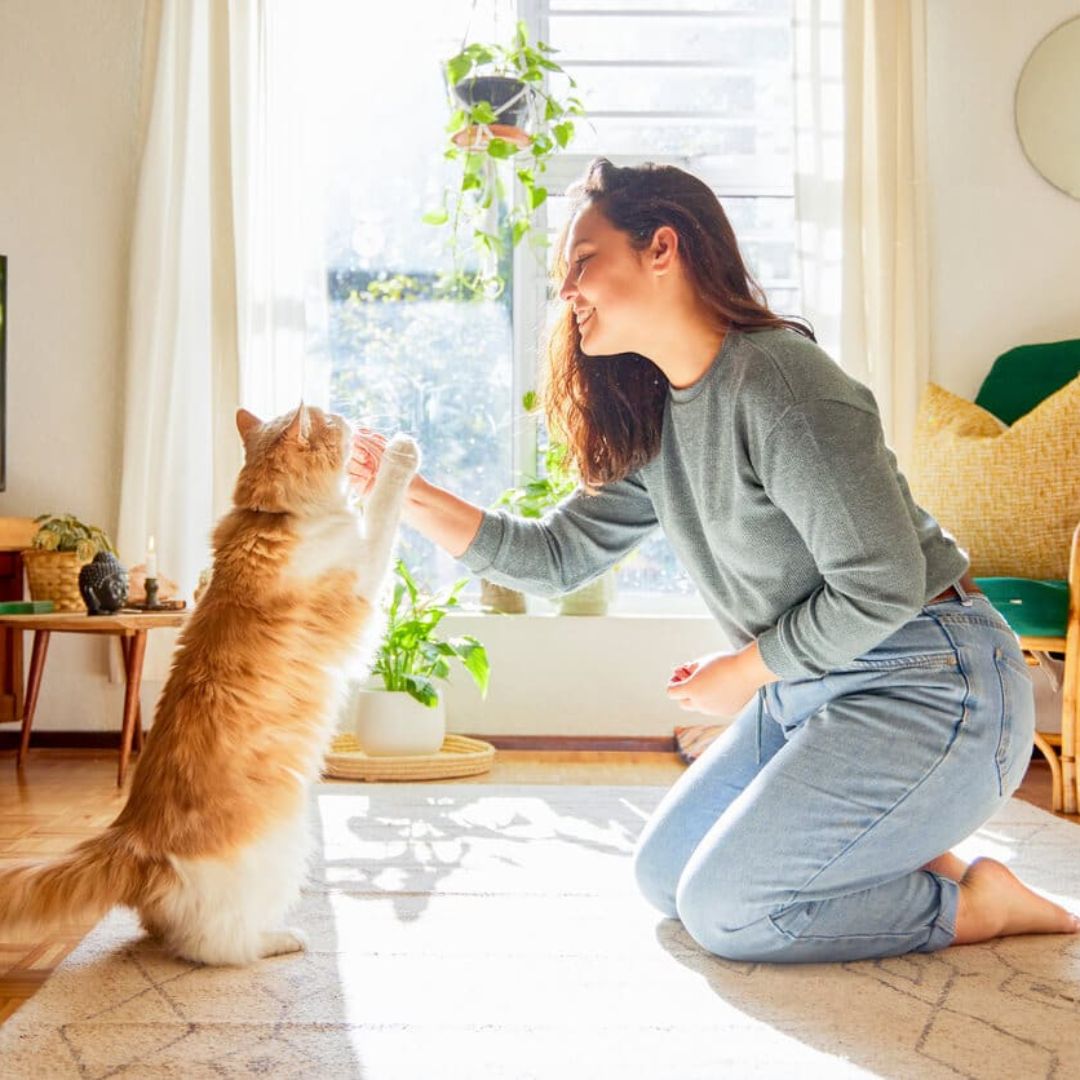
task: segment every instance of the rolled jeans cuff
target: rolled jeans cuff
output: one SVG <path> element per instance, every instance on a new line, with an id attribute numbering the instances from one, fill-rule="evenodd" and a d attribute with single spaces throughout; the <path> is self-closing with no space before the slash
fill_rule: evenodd
<path id="1" fill-rule="evenodd" d="M 950 946 L 956 935 L 956 920 L 959 897 L 959 887 L 957 882 L 931 871 L 926 871 L 937 883 L 940 902 L 939 911 L 931 926 L 930 934 L 925 944 L 916 951 L 922 952 L 934 952 Z"/>

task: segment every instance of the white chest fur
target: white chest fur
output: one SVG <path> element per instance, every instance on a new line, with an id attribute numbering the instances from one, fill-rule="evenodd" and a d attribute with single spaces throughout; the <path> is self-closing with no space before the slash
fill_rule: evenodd
<path id="1" fill-rule="evenodd" d="M 299 542 L 290 561 L 289 575 L 307 581 L 315 580 L 327 572 L 345 569 L 358 571 L 363 564 L 366 546 L 361 518 L 344 508 L 316 519 L 307 519 L 299 524 Z"/>

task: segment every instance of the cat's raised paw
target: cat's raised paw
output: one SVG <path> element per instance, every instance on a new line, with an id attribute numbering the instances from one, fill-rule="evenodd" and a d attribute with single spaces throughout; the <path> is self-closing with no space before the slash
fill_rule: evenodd
<path id="1" fill-rule="evenodd" d="M 395 465 L 400 468 L 415 472 L 420 466 L 420 450 L 414 439 L 408 435 L 400 433 L 393 436 L 387 445 L 384 454 L 384 460 Z"/>

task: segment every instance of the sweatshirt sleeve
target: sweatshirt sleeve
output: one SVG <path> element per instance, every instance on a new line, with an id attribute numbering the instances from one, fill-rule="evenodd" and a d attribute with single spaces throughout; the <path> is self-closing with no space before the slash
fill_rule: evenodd
<path id="1" fill-rule="evenodd" d="M 881 643 L 922 608 L 927 570 L 919 539 L 904 500 L 893 454 L 886 446 L 877 412 L 829 398 L 793 404 L 778 419 L 760 449 L 758 468 L 767 496 L 788 516 L 814 558 L 824 582 L 801 602 L 789 609 L 757 639 L 763 660 L 772 671 L 783 678 L 824 675 Z"/>
<path id="2" fill-rule="evenodd" d="M 605 486 L 592 496 L 579 489 L 541 520 L 523 519 L 505 512 L 485 511 L 481 527 L 460 560 L 473 572 L 493 581 L 536 595 L 558 595 L 583 585 L 603 572 L 638 545 L 658 524 L 653 504 L 639 475 L 635 474 Z"/>

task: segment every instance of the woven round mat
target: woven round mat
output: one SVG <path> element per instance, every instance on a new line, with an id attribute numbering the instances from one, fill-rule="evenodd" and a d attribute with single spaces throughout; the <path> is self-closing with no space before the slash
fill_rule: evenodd
<path id="1" fill-rule="evenodd" d="M 447 734 L 439 753 L 427 755 L 389 756 L 370 756 L 364 753 L 353 735 L 344 733 L 336 736 L 324 761 L 323 771 L 326 776 L 344 779 L 371 781 L 403 781 L 439 779 L 474 775 L 488 771 L 494 761 L 495 748 L 487 742 L 455 734 Z"/>

